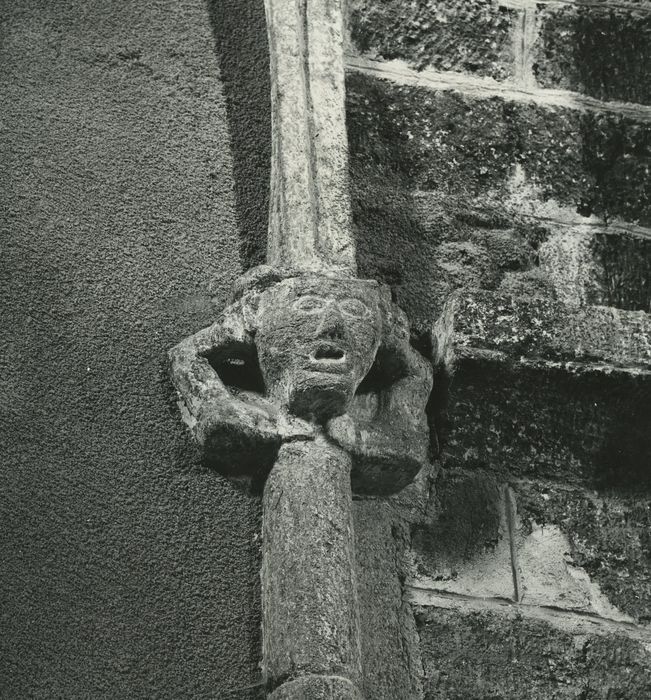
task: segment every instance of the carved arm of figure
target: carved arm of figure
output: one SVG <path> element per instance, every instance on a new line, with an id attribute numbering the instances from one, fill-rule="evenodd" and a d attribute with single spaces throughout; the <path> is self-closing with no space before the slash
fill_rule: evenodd
<path id="1" fill-rule="evenodd" d="M 205 459 L 225 473 L 235 475 L 267 470 L 272 466 L 281 442 L 293 439 L 313 437 L 314 429 L 309 423 L 286 413 L 255 389 L 255 376 L 258 371 L 256 350 L 244 300 L 240 299 L 225 310 L 214 324 L 183 340 L 169 352 L 172 380 L 180 396 L 179 404 L 183 418 L 201 449 Z M 239 377 L 245 381 L 225 382 L 220 375 Z"/>
<path id="2" fill-rule="evenodd" d="M 416 474 L 428 462 L 429 444 L 429 430 L 425 409 L 432 389 L 433 373 L 430 364 L 409 344 L 409 326 L 405 313 L 385 298 L 383 302 L 383 336 L 373 368 L 358 390 L 347 413 L 329 421 L 327 431 L 332 440 L 348 451 L 353 457 L 353 491 L 360 493 L 385 494 L 398 491 L 411 482 Z"/>

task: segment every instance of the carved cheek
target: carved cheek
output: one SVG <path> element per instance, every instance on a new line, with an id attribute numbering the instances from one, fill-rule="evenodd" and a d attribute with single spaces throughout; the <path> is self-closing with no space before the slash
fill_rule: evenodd
<path id="1" fill-rule="evenodd" d="M 295 339 L 301 342 L 307 342 L 313 340 L 318 333 L 320 324 L 320 314 L 302 314 L 294 320 L 294 329 Z"/>
<path id="2" fill-rule="evenodd" d="M 379 343 L 379 332 L 375 325 L 367 325 L 363 328 L 359 328 L 355 334 L 354 341 L 355 347 L 356 363 L 358 371 L 363 377 L 369 370 L 374 361 Z"/>

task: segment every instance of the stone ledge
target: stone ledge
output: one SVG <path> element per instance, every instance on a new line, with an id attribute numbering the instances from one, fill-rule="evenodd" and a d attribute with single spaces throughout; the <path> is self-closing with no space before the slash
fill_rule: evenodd
<path id="1" fill-rule="evenodd" d="M 453 338 L 440 338 L 438 342 L 452 343 L 459 358 L 469 362 L 473 360 L 516 363 L 519 367 L 554 371 L 564 370 L 573 375 L 598 374 L 644 381 L 651 378 L 651 316 L 643 311 L 629 311 L 600 306 L 571 306 L 555 300 L 541 297 L 517 298 L 513 295 L 485 290 L 479 290 L 469 294 L 461 292 L 449 302 L 454 308 L 454 325 Z"/>
<path id="2" fill-rule="evenodd" d="M 570 90 L 536 87 L 524 87 L 507 81 L 499 82 L 488 77 L 479 77 L 452 71 L 440 71 L 428 68 L 418 71 L 411 68 L 406 62 L 396 59 L 389 61 L 380 61 L 359 56 L 347 55 L 346 60 L 347 70 L 390 81 L 398 85 L 424 88 L 439 91 L 455 91 L 469 96 L 486 98 L 499 97 L 509 101 L 539 104 L 545 106 L 614 114 L 634 119 L 646 123 L 651 122 L 651 106 L 615 100 L 603 100 Z"/>
<path id="3" fill-rule="evenodd" d="M 447 592 L 420 586 L 415 583 L 408 582 L 405 587 L 405 597 L 410 604 L 422 609 L 439 608 L 464 614 L 488 612 L 514 620 L 522 618 L 541 621 L 572 634 L 592 634 L 603 635 L 620 634 L 643 643 L 651 651 L 651 629 L 629 622 L 608 619 L 594 614 L 563 610 L 555 607 L 523 604 L 508 599 L 493 597 L 477 597 Z"/>

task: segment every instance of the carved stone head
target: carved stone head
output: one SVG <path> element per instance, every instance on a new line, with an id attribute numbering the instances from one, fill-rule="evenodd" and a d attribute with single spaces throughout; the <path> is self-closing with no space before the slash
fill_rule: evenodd
<path id="1" fill-rule="evenodd" d="M 284 279 L 263 291 L 259 298 L 256 344 L 260 367 L 269 397 L 286 407 L 290 413 L 304 418 L 322 421 L 343 414 L 347 409 L 359 385 L 372 366 L 380 343 L 382 328 L 379 285 L 373 281 L 307 274 Z"/>

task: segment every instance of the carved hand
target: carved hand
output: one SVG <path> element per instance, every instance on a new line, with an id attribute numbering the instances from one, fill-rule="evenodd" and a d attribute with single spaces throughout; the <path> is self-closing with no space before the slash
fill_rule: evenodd
<path id="1" fill-rule="evenodd" d="M 171 375 L 181 399 L 179 403 L 185 421 L 202 450 L 205 460 L 225 473 L 232 475 L 262 472 L 271 468 L 280 445 L 284 441 L 300 438 L 311 439 L 315 430 L 309 423 L 287 414 L 256 392 L 227 388 L 208 358 L 222 359 L 245 356 L 251 353 L 253 344 L 246 331 L 242 315 L 236 306 L 228 309 L 217 322 L 183 341 L 170 351 Z"/>
<path id="2" fill-rule="evenodd" d="M 227 473 L 265 471 L 272 466 L 281 442 L 298 438 L 311 439 L 314 435 L 314 429 L 309 423 L 280 411 L 275 405 L 252 392 L 241 392 L 236 396 L 222 396 L 204 401 L 200 406 L 196 416 L 196 424 L 191 429 L 207 461 Z"/>
<path id="3" fill-rule="evenodd" d="M 348 451 L 353 458 L 353 489 L 360 493 L 384 494 L 398 491 L 411 482 L 418 471 L 427 463 L 429 450 L 429 432 L 425 409 L 432 386 L 432 370 L 428 363 L 403 339 L 383 348 L 379 353 L 380 363 L 384 363 L 391 380 L 369 392 L 357 395 L 348 413 L 328 421 L 327 428 L 328 436 L 337 444 Z"/>

